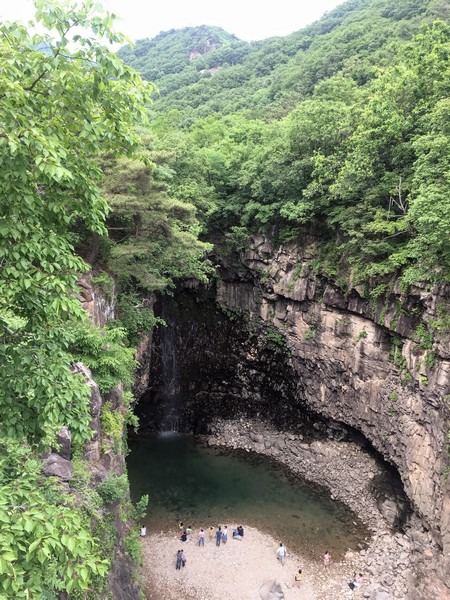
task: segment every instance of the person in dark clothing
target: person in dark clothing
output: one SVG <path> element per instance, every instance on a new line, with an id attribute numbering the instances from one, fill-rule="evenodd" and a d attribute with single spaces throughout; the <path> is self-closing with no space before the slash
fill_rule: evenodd
<path id="1" fill-rule="evenodd" d="M 222 538 L 222 533 L 221 526 L 219 526 L 215 534 L 216 540 L 216 546 L 220 546 L 220 545 Z"/>
<path id="2" fill-rule="evenodd" d="M 183 550 L 181 550 L 180 554 L 181 566 L 184 567 L 185 567 L 186 563 L 186 556 Z"/>

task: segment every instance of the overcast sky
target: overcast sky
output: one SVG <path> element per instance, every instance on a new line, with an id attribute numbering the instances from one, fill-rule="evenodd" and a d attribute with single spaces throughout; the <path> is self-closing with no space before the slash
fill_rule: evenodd
<path id="1" fill-rule="evenodd" d="M 119 18 L 116 29 L 128 35 L 132 40 L 153 37 L 162 31 L 189 26 L 204 25 L 216 25 L 246 41 L 258 40 L 274 36 L 283 36 L 293 32 L 318 19 L 327 11 L 342 3 L 342 0 L 168 0 L 100 0 L 101 4 L 110 12 L 115 13 Z M 34 15 L 33 1 L 29 0 L 1 0 L 0 14 L 1 20 L 19 20 L 26 21 Z"/>

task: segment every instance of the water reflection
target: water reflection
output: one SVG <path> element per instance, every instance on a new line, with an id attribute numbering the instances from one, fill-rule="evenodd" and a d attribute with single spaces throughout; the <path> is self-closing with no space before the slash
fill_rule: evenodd
<path id="1" fill-rule="evenodd" d="M 356 548 L 363 543 L 368 534 L 352 513 L 317 487 L 304 482 L 273 461 L 255 454 L 241 451 L 225 451 L 198 443 L 191 437 L 169 433 L 130 443 L 130 452 L 127 461 L 133 501 L 138 500 L 142 494 L 149 494 L 150 502 L 146 524 L 149 531 L 175 531 L 180 520 L 194 528 L 228 524 L 229 528 L 239 523 L 255 526 L 280 540 L 293 549 L 310 556 L 321 556 L 326 549 L 330 549 L 336 558 L 343 555 L 348 548 Z"/>

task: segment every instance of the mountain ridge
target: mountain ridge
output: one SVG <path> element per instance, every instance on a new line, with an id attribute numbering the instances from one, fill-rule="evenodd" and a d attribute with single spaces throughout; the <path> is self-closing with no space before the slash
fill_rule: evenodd
<path id="1" fill-rule="evenodd" d="M 401 43 L 412 37 L 427 18 L 432 19 L 433 6 L 439 8 L 439 2 L 426 0 L 401 0 L 393 3 L 389 0 L 348 0 L 313 23 L 286 36 L 277 36 L 254 42 L 245 42 L 219 28 L 211 26 L 190 27 L 161 33 L 151 39 L 139 40 L 134 48 L 124 47 L 118 53 L 125 62 L 139 71 L 145 79 L 153 81 L 161 92 L 155 99 L 155 110 L 179 109 L 184 111 L 189 106 L 194 116 L 202 117 L 215 112 L 233 112 L 245 109 L 260 112 L 284 95 L 285 109 L 277 108 L 276 115 L 288 111 L 298 101 L 310 95 L 318 82 L 343 70 L 350 71 L 361 85 L 374 77 L 374 67 L 385 64 L 391 59 L 386 46 L 395 41 Z M 208 50 L 192 57 L 191 53 L 205 36 L 215 41 Z M 233 97 L 229 90 L 239 90 L 239 98 Z"/>

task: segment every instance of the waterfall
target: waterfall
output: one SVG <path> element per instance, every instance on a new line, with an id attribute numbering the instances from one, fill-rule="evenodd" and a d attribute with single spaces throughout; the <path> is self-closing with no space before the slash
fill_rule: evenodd
<path id="1" fill-rule="evenodd" d="M 160 428 L 161 432 L 179 432 L 181 427 L 181 422 L 179 414 L 180 388 L 178 361 L 178 354 L 176 320 L 171 313 L 170 303 L 163 303 L 162 317 L 167 325 L 160 328 L 161 377 L 160 391 L 162 398 L 162 410 Z"/>
<path id="2" fill-rule="evenodd" d="M 107 296 L 101 294 L 101 292 L 94 290 L 93 295 L 95 304 L 94 321 L 95 324 L 101 327 L 105 326 L 108 322 L 114 320 L 115 316 L 115 309 L 116 301 L 115 288 L 113 288 L 113 291 L 110 297 L 105 297 Z"/>

